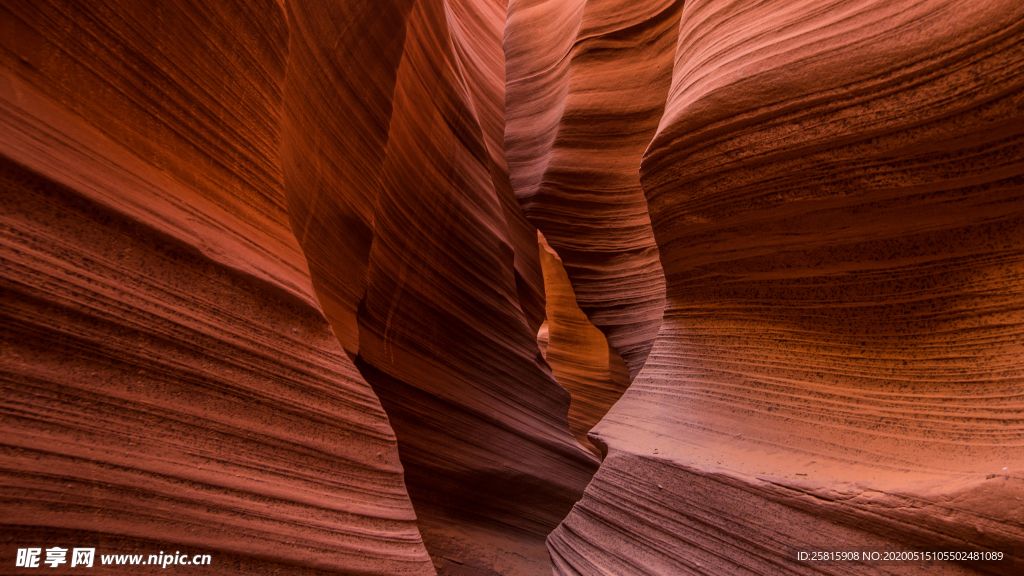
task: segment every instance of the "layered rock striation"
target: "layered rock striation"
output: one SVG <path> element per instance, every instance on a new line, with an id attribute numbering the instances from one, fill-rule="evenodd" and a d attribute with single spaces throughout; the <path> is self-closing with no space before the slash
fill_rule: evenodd
<path id="1" fill-rule="evenodd" d="M 570 394 L 572 398 L 568 416 L 570 429 L 579 443 L 599 457 L 600 450 L 586 436 L 629 387 L 629 373 L 624 361 L 610 345 L 602 332 L 592 324 L 578 305 L 573 288 L 560 258 L 548 244 L 543 235 L 539 235 L 541 264 L 544 274 L 547 303 L 547 318 L 538 336 L 542 351 L 556 379 Z"/>
<path id="2" fill-rule="evenodd" d="M 2 205 L 2 418 L 2 494 L 5 571 L 14 569 L 14 547 L 95 546 L 99 553 L 154 554 L 166 549 L 211 554 L 213 573 L 433 573 L 404 484 L 396 438 L 376 396 L 345 353 L 319 308 L 302 251 L 292 234 L 285 207 L 279 150 L 282 89 L 288 52 L 288 28 L 284 10 L 276 3 L 5 2 L 2 8 L 0 97 Z"/>
<path id="3" fill-rule="evenodd" d="M 96 546 L 99 553 L 147 554 L 174 549 L 211 555 L 215 574 L 917 574 L 918 564 L 800 563 L 795 551 L 825 548 L 1006 550 L 1017 564 L 941 563 L 927 569 L 938 574 L 1015 574 L 1024 560 L 1024 109 L 1024 8 L 1009 0 L 676 1 L 572 0 L 405 0 L 0 2 L 0 381 L 0 477 L 4 558 L 27 546 Z"/>
<path id="4" fill-rule="evenodd" d="M 683 2 L 662 0 L 640 4 L 604 0 L 594 1 L 512 0 L 504 40 L 508 71 L 506 144 L 513 186 L 525 213 L 559 255 L 571 281 L 580 307 L 628 365 L 631 380 L 643 365 L 659 328 L 664 306 L 664 278 L 638 173 L 639 162 L 657 127 L 672 76 L 672 60 Z"/>
<path id="5" fill-rule="evenodd" d="M 397 436 L 407 485 L 428 550 L 441 571 L 479 570 L 483 573 L 540 573 L 550 569 L 544 541 L 580 496 L 598 462 L 573 439 L 568 427 L 569 394 L 556 383 L 535 342 L 544 313 L 543 286 L 535 231 L 518 208 L 508 178 L 502 143 L 504 76 L 500 37 L 505 18 L 504 6 L 494 1 L 393 4 L 394 27 L 386 27 L 375 4 L 325 5 L 320 13 L 293 6 L 294 27 L 309 34 L 293 38 L 294 57 L 309 64 L 290 68 L 286 95 L 285 180 L 291 218 L 314 271 L 314 285 L 339 334 L 347 334 L 346 348 L 380 398 Z M 371 124 L 359 114 L 336 114 L 337 103 L 377 114 Z M 339 79 L 323 89 L 323 68 Z M 367 34 L 346 33 L 341 26 L 364 26 Z M 312 172 L 308 162 L 324 163 Z"/>
<path id="6" fill-rule="evenodd" d="M 550 570 L 544 540 L 578 498 L 598 463 L 572 437 L 568 425 L 569 394 L 555 382 L 534 338 L 546 312 L 535 230 L 519 210 L 508 179 L 503 146 L 503 4 L 491 2 L 302 3 L 292 4 L 98 3 L 72 6 L 46 2 L 4 6 L 4 249 L 5 499 L 8 546 L 66 539 L 127 552 L 176 547 L 213 553 L 216 572 L 303 571 L 392 574 L 455 570 L 533 574 Z"/>
<path id="7" fill-rule="evenodd" d="M 1022 11 L 1017 3 L 906 2 L 758 3 L 688 1 L 682 13 L 672 81 L 663 117 L 639 168 L 667 283 L 665 319 L 642 373 L 591 435 L 610 451 L 585 497 L 549 540 L 559 573 L 812 573 L 791 552 L 819 546 L 1017 547 L 1024 541 L 1021 340 L 1024 334 L 1021 276 L 1024 153 Z M 814 573 L 916 573 L 921 567 L 838 565 L 815 567 Z M 1014 573 L 1014 567 L 947 564 L 933 568 L 941 573 Z"/>

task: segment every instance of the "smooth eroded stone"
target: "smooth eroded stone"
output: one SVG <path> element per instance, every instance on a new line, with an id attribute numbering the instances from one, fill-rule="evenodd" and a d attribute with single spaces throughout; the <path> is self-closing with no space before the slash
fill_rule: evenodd
<path id="1" fill-rule="evenodd" d="M 540 258 L 544 272 L 547 303 L 547 320 L 538 335 L 538 341 L 555 378 L 572 396 L 569 414 L 569 426 L 575 438 L 586 448 L 601 457 L 600 449 L 587 438 L 587 434 L 630 385 L 628 370 L 622 358 L 609 346 L 604 334 L 593 325 L 577 304 L 573 289 L 560 259 L 539 233 Z"/>
<path id="2" fill-rule="evenodd" d="M 661 119 L 671 78 L 682 0 L 664 0 L 639 4 L 612 0 L 569 1 L 512 0 L 505 41 L 508 74 L 506 143 L 512 182 L 524 211 L 560 255 L 580 306 L 625 361 L 632 379 L 642 368 L 661 322 L 664 305 L 664 278 L 639 177 L 639 163 Z"/>
<path id="3" fill-rule="evenodd" d="M 797 563 L 789 547 L 904 546 L 1024 550 L 1021 464 L 1024 460 L 1024 377 L 1020 362 L 1024 332 L 1024 105 L 1024 7 L 1015 2 L 720 2 L 686 3 L 666 112 L 641 165 L 641 177 L 667 281 L 667 306 L 663 324 L 642 373 L 591 435 L 611 453 L 581 503 L 549 540 L 559 573 L 676 573 L 683 568 L 717 573 L 919 573 L 921 566 L 811 566 Z M 944 564 L 932 568 L 937 574 L 981 570 L 980 564 Z M 991 573 L 1014 574 L 1014 567 L 987 566 Z"/>
<path id="4" fill-rule="evenodd" d="M 285 181 L 293 225 L 309 259 L 317 292 L 345 346 L 382 402 L 397 436 L 407 485 L 426 546 L 440 572 L 466 574 L 539 574 L 551 571 L 545 540 L 578 499 L 597 466 L 597 459 L 579 446 L 569 429 L 570 395 L 554 380 L 535 339 L 544 316 L 543 284 L 535 231 L 519 210 L 507 174 L 503 146 L 504 61 L 500 41 L 505 18 L 504 3 L 481 0 L 452 1 L 382 6 L 396 14 L 392 20 L 375 20 L 376 3 L 327 4 L 316 10 L 294 7 L 296 26 L 319 30 L 292 44 L 307 52 L 308 64 L 288 70 Z M 320 92 L 324 68 L 340 80 Z M 331 161 L 329 169 L 313 171 L 307 167 Z M 373 123 L 363 121 L 360 111 L 372 111 Z M 343 34 L 343 26 L 353 26 L 362 32 Z M 303 104 L 290 106 L 293 90 Z M 352 113 L 336 109 L 344 101 Z M 337 59 L 334 53 L 359 55 Z"/>
<path id="5" fill-rule="evenodd" d="M 97 567 L 103 554 L 203 553 L 212 556 L 206 574 L 433 574 L 404 484 L 395 436 L 375 395 L 343 351 L 315 298 L 306 264 L 285 212 L 279 156 L 281 93 L 288 43 L 287 19 L 277 3 L 8 2 L 0 10 L 0 125 L 0 230 L 2 446 L 0 453 L 5 559 L 14 559 L 14 547 L 95 546 Z"/>

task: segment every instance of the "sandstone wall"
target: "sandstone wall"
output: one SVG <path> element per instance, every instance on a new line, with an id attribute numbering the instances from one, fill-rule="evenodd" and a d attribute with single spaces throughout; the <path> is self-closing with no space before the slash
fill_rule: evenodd
<path id="1" fill-rule="evenodd" d="M 396 438 L 376 396 L 339 345 L 314 296 L 307 265 L 287 219 L 279 154 L 282 87 L 288 53 L 288 25 L 284 10 L 277 3 L 77 2 L 3 3 L 0 97 L 3 196 L 2 305 L 3 440 L 2 477 L 5 570 L 13 569 L 14 547 L 96 545 L 99 551 L 148 554 L 172 548 L 211 554 L 215 573 L 433 573 L 403 481 Z"/>
<path id="2" fill-rule="evenodd" d="M 667 284 L 665 317 L 644 368 L 625 395 L 590 435 L 610 451 L 584 499 L 548 541 L 559 573 L 810 573 L 811 568 L 794 563 L 791 551 L 812 546 L 1019 546 L 1024 537 L 1021 338 L 1024 331 L 1021 252 L 1023 233 L 1022 8 L 1011 2 L 693 2 L 683 6 L 671 82 L 663 116 L 638 168 Z M 917 573 L 922 567 L 819 567 L 827 573 Z M 932 570 L 960 573 L 976 566 L 945 565 Z M 990 567 L 992 573 L 1013 573 L 1013 567 Z"/>
<path id="3" fill-rule="evenodd" d="M 213 556 L 205 574 L 918 574 L 1016 574 L 1018 566 L 800 564 L 794 551 L 822 547 L 985 549 L 1024 549 L 1024 7 L 1012 0 L 655 0 L 384 0 L 84 2 L 0 0 L 0 489 L 3 562 L 27 546 L 96 546 L 103 553 L 151 553 L 172 548 Z"/>
<path id="4" fill-rule="evenodd" d="M 383 403 L 397 436 L 407 485 L 428 550 L 442 571 L 480 569 L 506 574 L 547 572 L 550 561 L 543 541 L 578 500 L 598 462 L 573 439 L 568 426 L 569 394 L 556 383 L 537 346 L 536 335 L 544 315 L 543 286 L 535 232 L 518 208 L 507 175 L 503 149 L 504 68 L 500 42 L 506 7 L 497 1 L 395 3 L 393 20 L 382 20 L 376 3 L 325 5 L 321 13 L 293 7 L 293 26 L 310 34 L 292 39 L 301 66 L 290 67 L 286 92 L 285 185 L 292 222 L 314 270 L 314 284 L 337 332 L 349 336 L 346 348 Z M 364 26 L 365 33 L 349 33 L 349 26 Z M 323 69 L 337 80 L 325 83 Z"/>

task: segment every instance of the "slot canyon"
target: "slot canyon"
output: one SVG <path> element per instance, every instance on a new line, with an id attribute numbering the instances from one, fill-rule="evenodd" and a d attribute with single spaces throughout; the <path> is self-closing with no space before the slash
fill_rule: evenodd
<path id="1" fill-rule="evenodd" d="M 230 575 L 917 575 L 1024 575 L 1024 2 L 1004 0 L 0 0 L 0 381 L 0 574 L 149 574 L 157 566 L 126 566 L 107 555 L 174 555 L 170 573 Z M 71 563 L 85 547 L 96 550 L 88 569 Z M 857 551 L 857 557 L 807 558 L 816 551 Z M 871 558 L 870 551 L 904 553 L 901 561 Z"/>

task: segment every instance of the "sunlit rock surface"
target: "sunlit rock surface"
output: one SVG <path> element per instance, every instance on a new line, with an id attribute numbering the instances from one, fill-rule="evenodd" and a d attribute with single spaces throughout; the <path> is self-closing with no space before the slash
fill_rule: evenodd
<path id="1" fill-rule="evenodd" d="M 657 127 L 668 92 L 682 0 L 635 3 L 612 0 L 511 0 L 504 42 L 507 59 L 507 114 L 506 142 L 513 186 L 525 212 L 560 256 L 573 285 L 579 306 L 606 336 L 614 349 L 625 361 L 633 378 L 642 367 L 661 322 L 664 305 L 664 279 L 639 178 L 639 162 Z"/>
<path id="2" fill-rule="evenodd" d="M 587 435 L 629 386 L 629 373 L 624 361 L 608 343 L 602 332 L 594 326 L 578 306 L 573 289 L 560 258 L 540 234 L 540 257 L 544 275 L 547 300 L 547 319 L 538 335 L 538 341 L 555 378 L 572 396 L 569 414 L 569 427 L 581 445 L 599 456 L 601 450 L 590 442 Z"/>
<path id="3" fill-rule="evenodd" d="M 389 0 L 0 2 L 0 381 L 1 572 L 12 571 L 16 548 L 95 545 L 100 553 L 210 553 L 209 574 L 667 574 L 1018 574 L 1024 557 L 1024 5 L 1008 0 L 651 1 L 596 0 Z M 795 551 L 822 548 L 907 548 L 1016 549 L 1017 565 L 800 564 Z"/>

